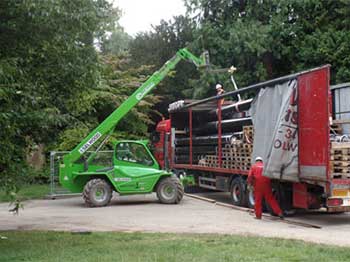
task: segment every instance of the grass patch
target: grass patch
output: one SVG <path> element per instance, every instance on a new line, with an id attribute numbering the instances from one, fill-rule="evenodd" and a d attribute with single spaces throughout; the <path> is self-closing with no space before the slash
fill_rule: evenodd
<path id="1" fill-rule="evenodd" d="M 45 184 L 29 184 L 27 185 L 23 185 L 17 194 L 17 198 L 21 201 L 32 199 L 38 199 L 42 198 L 49 193 L 49 185 Z M 11 196 L 6 194 L 6 192 L 2 191 L 0 191 L 0 202 L 7 202 L 11 201 Z"/>
<path id="2" fill-rule="evenodd" d="M 233 261 L 350 261 L 350 249 L 346 248 L 306 243 L 301 241 L 267 238 L 224 235 L 200 234 L 164 234 L 142 233 L 94 233 L 86 235 L 57 232 L 15 231 L 13 232 L 0 232 L 0 235 L 8 237 L 4 240 L 0 240 L 0 261 L 106 261 L 133 262 L 162 261 L 166 262 L 177 261 L 189 261 L 193 262 L 200 261 L 208 262 Z"/>

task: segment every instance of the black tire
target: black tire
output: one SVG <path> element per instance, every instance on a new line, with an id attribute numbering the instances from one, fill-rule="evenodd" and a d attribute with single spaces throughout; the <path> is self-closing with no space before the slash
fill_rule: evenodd
<path id="1" fill-rule="evenodd" d="M 156 190 L 158 199 L 159 199 L 161 203 L 166 204 L 179 204 L 182 199 L 184 194 L 184 190 L 183 186 L 181 182 L 177 177 L 173 176 L 169 177 L 167 177 L 162 179 L 158 184 Z"/>
<path id="2" fill-rule="evenodd" d="M 232 181 L 230 189 L 230 193 L 231 199 L 233 204 L 239 206 L 246 206 L 246 184 L 244 180 L 242 178 L 238 177 Z"/>
<path id="3" fill-rule="evenodd" d="M 107 205 L 110 203 L 112 196 L 112 188 L 106 180 L 98 178 L 97 179 L 93 179 L 89 180 L 87 184 L 85 185 L 83 193 L 83 197 L 85 201 L 85 204 L 89 207 L 102 207 Z"/>
<path id="4" fill-rule="evenodd" d="M 272 186 L 272 190 L 273 194 L 277 201 L 285 216 L 293 216 L 297 210 L 293 209 L 292 202 L 292 193 L 291 188 L 285 185 L 281 184 L 280 185 L 276 184 Z M 276 216 L 275 215 L 271 207 L 266 203 L 265 203 L 267 211 L 272 215 Z"/>
<path id="5" fill-rule="evenodd" d="M 255 204 L 254 196 L 254 192 L 253 187 L 250 191 L 247 187 L 246 193 L 247 205 L 250 208 L 254 208 Z"/>

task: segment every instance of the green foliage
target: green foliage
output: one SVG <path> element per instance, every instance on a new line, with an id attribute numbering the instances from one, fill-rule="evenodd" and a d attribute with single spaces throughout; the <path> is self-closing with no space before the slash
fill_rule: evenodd
<path id="1" fill-rule="evenodd" d="M 91 101 L 84 94 L 99 83 L 101 78 L 99 62 L 95 44 L 103 38 L 106 30 L 114 28 L 115 21 L 119 15 L 119 11 L 115 9 L 105 0 L 89 0 L 67 1 L 56 0 L 46 1 L 29 0 L 25 1 L 15 1 L 5 0 L 0 2 L 0 30 L 1 34 L 0 43 L 0 125 L 2 129 L 0 133 L 0 147 L 4 149 L 0 155 L 0 187 L 5 186 L 9 188 L 12 183 L 27 172 L 24 162 L 26 150 L 32 143 L 42 143 L 46 144 L 55 142 L 62 129 L 76 121 L 76 117 L 89 110 Z"/>
<path id="2" fill-rule="evenodd" d="M 235 65 L 239 70 L 235 73 L 235 78 L 239 86 L 243 86 L 264 80 L 329 63 L 333 65 L 331 82 L 336 83 L 349 80 L 350 76 L 350 50 L 348 45 L 350 34 L 349 19 L 350 5 L 349 1 L 287 0 L 248 1 L 210 0 L 187 0 L 186 4 L 195 21 L 200 24 L 196 35 L 201 37 L 201 41 L 197 41 L 197 46 L 202 46 L 210 52 L 213 64 L 223 67 Z M 193 83 L 198 90 L 203 89 L 203 81 Z M 204 89 L 199 96 L 207 94 Z"/>
<path id="3" fill-rule="evenodd" d="M 89 101 L 89 109 L 82 114 L 77 116 L 77 121 L 74 122 L 63 131 L 58 141 L 58 150 L 70 150 L 75 146 L 99 124 L 124 102 L 126 98 L 130 95 L 146 80 L 150 70 L 148 66 L 133 67 L 130 63 L 129 54 L 125 53 L 117 56 L 112 54 L 107 54 L 100 57 L 101 65 L 101 80 L 99 84 L 92 88 L 83 96 L 83 100 Z M 152 108 L 155 103 L 159 101 L 160 97 L 150 94 L 145 97 L 118 125 L 113 135 L 111 140 L 124 138 L 133 139 L 146 138 L 148 135 L 148 125 L 153 124 L 151 118 L 152 114 L 158 114 Z"/>
<path id="4" fill-rule="evenodd" d="M 106 0 L 58 0 L 42 1 L 34 0 L 18 1 L 2 0 L 0 4 L 0 149 L 0 187 L 5 187 L 10 191 L 18 190 L 14 182 L 31 174 L 24 161 L 28 148 L 35 144 L 44 143 L 47 149 L 70 150 L 117 107 L 152 73 L 160 67 L 181 48 L 187 47 L 198 56 L 203 50 L 209 50 L 214 68 L 235 66 L 239 69 L 234 75 L 239 87 L 253 83 L 328 63 L 332 64 L 332 84 L 350 80 L 350 2 L 346 0 L 331 1 L 303 0 L 230 1 L 226 0 L 185 0 L 189 15 L 175 17 L 170 21 L 163 21 L 150 32 L 140 33 L 132 40 L 117 23 L 121 12 Z M 228 74 L 199 73 L 194 66 L 182 61 L 171 74 L 157 88 L 154 95 L 148 96 L 121 121 L 113 138 L 136 138 L 147 137 L 150 127 L 160 119 L 159 112 L 166 115 L 169 102 L 184 98 L 202 98 L 216 94 L 214 87 L 218 81 L 224 85 L 225 91 L 234 89 Z"/>
<path id="5" fill-rule="evenodd" d="M 62 131 L 58 140 L 59 145 L 56 147 L 58 151 L 65 151 L 70 149 L 77 145 L 79 141 L 81 141 L 84 137 L 88 135 L 90 129 L 86 126 L 78 125 L 78 126 L 65 129 L 63 132 Z"/>
<path id="6" fill-rule="evenodd" d="M 7 192 L 17 192 L 20 185 L 19 181 L 25 181 L 30 177 L 31 171 L 25 164 L 27 149 L 36 144 L 45 144 L 47 150 L 70 150 L 117 107 L 145 80 L 145 76 L 150 73 L 149 68 L 141 65 L 134 67 L 130 65 L 130 60 L 126 51 L 130 38 L 117 23 L 121 12 L 106 0 L 79 0 L 75 1 L 61 0 L 40 1 L 36 0 L 20 1 L 5 0 L 0 2 L 0 31 L 2 35 L 0 39 L 0 125 L 2 129 L 0 133 L 0 148 L 7 148 L 0 155 L 0 187 L 6 187 Z M 148 125 L 152 122 L 148 114 L 153 114 L 152 105 L 160 99 L 156 96 L 149 96 L 128 115 L 127 119 L 121 122 L 115 138 L 126 137 L 131 138 L 148 136 Z M 104 54 L 98 53 L 99 46 Z"/>
<path id="7" fill-rule="evenodd" d="M 272 238 L 253 237 L 229 235 L 203 234 L 175 234 L 123 233 L 119 232 L 107 233 L 75 234 L 64 232 L 12 231 L 0 233 L 7 238 L 0 241 L 1 249 L 0 260 L 5 262 L 10 261 L 124 261 L 132 262 L 145 261 L 182 261 L 208 262 L 217 261 L 324 261 L 349 261 L 350 257 L 349 248 L 314 244 L 300 241 Z"/>
<path id="8" fill-rule="evenodd" d="M 169 22 L 162 20 L 159 25 L 154 26 L 152 31 L 149 32 L 139 33 L 130 44 L 130 51 L 132 62 L 136 66 L 145 65 L 152 66 L 156 70 L 172 57 L 173 57 L 178 50 L 185 47 L 189 47 L 197 56 L 201 53 L 190 45 L 194 38 L 193 34 L 195 29 L 195 23 L 188 18 L 183 16 L 173 17 L 173 20 Z M 191 64 L 182 60 L 177 66 L 172 74 L 171 74 L 159 84 L 154 92 L 156 94 L 162 96 L 162 101 L 155 106 L 156 110 L 161 111 L 161 113 L 166 114 L 167 112 L 168 104 L 179 98 L 183 98 L 186 90 L 191 88 L 189 79 L 198 77 L 198 70 Z"/>
<path id="9" fill-rule="evenodd" d="M 95 105 L 96 112 L 102 113 L 100 120 L 104 119 L 138 88 L 145 82 L 151 73 L 153 73 L 150 66 L 141 65 L 135 66 L 131 63 L 130 55 L 126 54 L 123 54 L 118 56 L 110 55 L 104 56 L 105 69 L 103 75 L 104 82 L 102 86 L 107 91 L 104 93 L 102 92 L 96 93 L 96 101 Z M 149 94 L 134 108 L 128 114 L 117 126 L 115 137 L 132 139 L 135 138 L 144 138 L 148 136 L 148 126 L 154 124 L 151 117 L 159 113 L 153 109 L 154 104 L 160 101 L 160 96 Z"/>
<path id="10" fill-rule="evenodd" d="M 132 40 L 132 37 L 127 34 L 122 27 L 118 26 L 114 30 L 111 34 L 111 35 L 105 38 L 101 44 L 102 53 L 107 54 L 120 55 L 125 53 L 128 51 L 129 45 Z"/>
<path id="11" fill-rule="evenodd" d="M 8 195 L 6 191 L 1 191 L 0 189 L 0 202 L 15 202 L 16 200 L 23 201 L 33 199 L 42 199 L 47 195 L 49 194 L 49 185 L 47 184 L 24 184 L 21 188 L 21 189 L 16 192 L 11 192 L 13 193 L 9 194 Z"/>

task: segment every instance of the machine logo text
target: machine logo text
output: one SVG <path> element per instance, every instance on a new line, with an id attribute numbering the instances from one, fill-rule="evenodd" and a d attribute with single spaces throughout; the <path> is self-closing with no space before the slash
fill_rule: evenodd
<path id="1" fill-rule="evenodd" d="M 100 132 L 97 132 L 94 136 L 89 139 L 79 150 L 80 154 L 82 154 L 88 150 L 98 139 L 102 136 Z"/>
<path id="2" fill-rule="evenodd" d="M 136 97 L 137 100 L 141 100 L 155 85 L 153 82 L 152 83 L 145 87 L 145 89 L 144 89 L 137 94 Z"/>

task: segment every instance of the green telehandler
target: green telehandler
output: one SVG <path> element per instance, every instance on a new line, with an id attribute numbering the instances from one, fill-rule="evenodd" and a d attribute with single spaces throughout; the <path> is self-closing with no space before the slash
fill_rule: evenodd
<path id="1" fill-rule="evenodd" d="M 200 58 L 196 57 L 185 48 L 180 50 L 145 82 L 126 100 L 97 127 L 60 161 L 59 166 L 59 180 L 62 186 L 74 193 L 83 193 L 83 197 L 87 206 L 92 207 L 100 207 L 108 205 L 111 201 L 113 190 L 121 195 L 144 194 L 155 192 L 161 203 L 172 204 L 176 204 L 180 202 L 183 196 L 184 190 L 181 181 L 172 173 L 161 169 L 153 156 L 147 146 L 147 141 L 133 141 L 127 140 L 117 141 L 114 145 L 114 150 L 111 165 L 107 165 L 97 164 L 93 161 L 102 147 L 109 139 L 119 121 L 167 76 L 168 72 L 174 68 L 181 60 L 186 60 L 192 62 L 198 67 L 206 67 L 208 64 L 208 53 L 204 52 Z M 87 151 L 93 146 L 94 151 Z"/>

